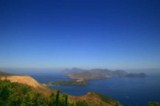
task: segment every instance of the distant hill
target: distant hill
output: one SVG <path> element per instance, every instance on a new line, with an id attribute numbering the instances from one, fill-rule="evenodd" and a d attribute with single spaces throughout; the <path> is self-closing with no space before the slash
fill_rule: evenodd
<path id="1" fill-rule="evenodd" d="M 76 69 L 76 71 L 73 70 L 75 69 L 71 69 L 70 71 L 69 69 L 67 76 L 72 79 L 82 80 L 86 80 L 99 79 L 105 78 L 118 77 L 144 77 L 146 76 L 145 73 L 129 73 L 125 71 L 121 70 L 117 70 L 113 71 L 108 69 L 94 69 L 88 70 L 80 69 Z"/>

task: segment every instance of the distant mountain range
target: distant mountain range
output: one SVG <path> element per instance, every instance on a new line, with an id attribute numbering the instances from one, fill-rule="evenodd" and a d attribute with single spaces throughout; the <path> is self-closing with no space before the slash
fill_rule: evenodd
<path id="1" fill-rule="evenodd" d="M 74 69 L 67 69 L 68 72 L 67 75 L 69 78 L 79 80 L 87 80 L 100 79 L 104 78 L 119 77 L 144 77 L 147 75 L 144 73 L 130 73 L 123 70 L 115 70 L 115 71 L 107 69 L 94 69 L 88 70 L 76 68 L 72 68 Z"/>

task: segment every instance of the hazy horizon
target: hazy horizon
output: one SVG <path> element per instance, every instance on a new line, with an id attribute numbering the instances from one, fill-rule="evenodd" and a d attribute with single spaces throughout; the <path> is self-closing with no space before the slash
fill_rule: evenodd
<path id="1" fill-rule="evenodd" d="M 52 74 L 59 73 L 63 74 L 61 73 L 65 74 L 71 71 L 68 71 L 72 69 L 72 72 L 77 72 L 76 71 L 76 70 L 74 71 L 74 68 L 81 69 L 83 70 L 81 71 L 85 70 L 100 69 L 107 69 L 112 71 L 121 70 L 131 73 L 139 73 L 152 74 L 150 73 L 157 74 L 155 73 L 159 74 L 160 73 L 160 69 L 159 68 L 155 68 L 141 69 L 122 69 L 106 68 L 82 68 L 78 67 L 66 68 L 4 68 L 0 67 L 0 72 L 4 72 L 16 74 L 26 74 L 30 75 L 31 74 L 37 74 L 41 75 L 42 74 Z"/>

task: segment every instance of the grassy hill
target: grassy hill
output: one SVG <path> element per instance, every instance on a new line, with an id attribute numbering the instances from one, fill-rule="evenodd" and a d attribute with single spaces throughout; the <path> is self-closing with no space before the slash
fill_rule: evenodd
<path id="1" fill-rule="evenodd" d="M 49 96 L 45 95 L 34 88 L 30 86 L 23 84 L 22 84 L 15 82 L 11 82 L 7 80 L 0 80 L 0 106 L 121 106 L 120 103 L 110 98 L 106 97 L 103 96 L 96 93 L 91 93 L 91 92 L 85 95 L 81 96 L 72 96 L 65 94 L 59 93 L 61 92 L 57 90 L 53 90 L 50 94 Z"/>

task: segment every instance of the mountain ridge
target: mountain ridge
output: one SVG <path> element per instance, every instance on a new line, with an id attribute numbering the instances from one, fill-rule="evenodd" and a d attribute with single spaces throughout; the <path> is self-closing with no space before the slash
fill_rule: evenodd
<path id="1" fill-rule="evenodd" d="M 126 71 L 122 70 L 114 70 L 104 69 L 100 69 L 96 68 L 98 69 L 83 70 L 85 69 L 76 69 L 76 71 L 74 71 L 74 69 L 69 70 L 67 74 L 68 77 L 72 79 L 81 80 L 86 80 L 101 79 L 105 78 L 118 77 L 132 77 L 130 78 L 139 77 L 144 77 L 146 76 L 145 73 L 130 73 Z"/>

